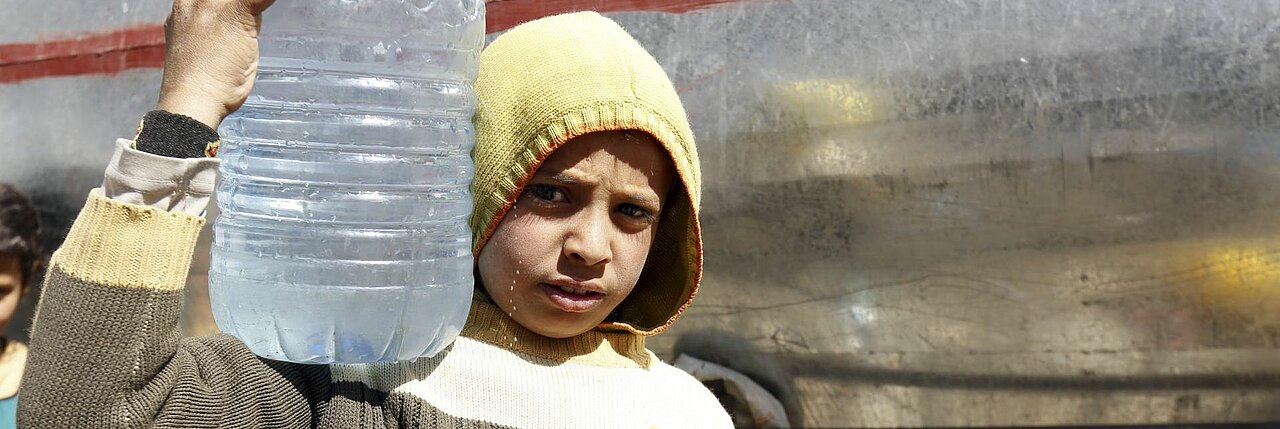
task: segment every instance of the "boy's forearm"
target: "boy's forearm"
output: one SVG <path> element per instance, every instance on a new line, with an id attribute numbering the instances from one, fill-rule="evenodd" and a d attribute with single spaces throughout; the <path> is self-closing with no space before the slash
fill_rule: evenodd
<path id="1" fill-rule="evenodd" d="M 165 395 L 146 398 L 168 388 L 156 376 L 173 359 L 178 348 L 182 291 L 198 235 L 204 223 L 203 215 L 213 190 L 218 160 L 210 157 L 182 158 L 145 152 L 134 148 L 175 151 L 210 136 L 190 133 L 151 113 L 139 128 L 150 127 L 133 141 L 119 139 L 100 188 L 92 190 L 67 239 L 52 259 L 31 335 L 31 353 L 24 379 L 22 418 L 28 426 L 62 427 L 117 426 L 149 414 L 131 415 L 125 403 L 161 403 Z M 162 136 L 170 141 L 155 141 L 154 136 Z"/>
<path id="2" fill-rule="evenodd" d="M 199 216 L 129 204 L 107 198 L 95 189 L 82 210 L 62 247 L 53 256 L 32 330 L 30 359 L 24 375 L 20 415 L 25 427 L 79 427 L 122 426 L 128 420 L 142 418 L 147 412 L 127 409 L 124 405 L 143 392 L 165 387 L 152 385 L 154 378 L 175 354 L 181 334 L 178 328 L 182 290 L 197 237 L 204 222 Z"/>
<path id="3" fill-rule="evenodd" d="M 238 427 L 242 424 L 254 427 L 312 427 L 315 407 L 310 398 L 325 397 L 329 386 L 326 368 L 260 360 L 241 341 L 225 336 L 182 339 L 179 324 L 183 289 L 197 237 L 205 220 L 191 212 L 203 212 L 204 203 L 188 196 L 147 201 L 147 207 L 104 196 L 102 189 L 94 189 L 65 241 L 52 259 L 32 330 L 28 365 L 24 375 L 19 414 L 20 427 Z M 147 189 L 132 189 L 124 197 L 149 199 Z M 157 180 L 169 188 L 174 180 Z"/>

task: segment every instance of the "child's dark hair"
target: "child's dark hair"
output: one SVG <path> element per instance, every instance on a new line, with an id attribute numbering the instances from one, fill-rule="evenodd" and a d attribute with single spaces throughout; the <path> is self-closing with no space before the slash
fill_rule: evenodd
<path id="1" fill-rule="evenodd" d="M 39 238 L 40 230 L 38 217 L 35 208 L 25 196 L 8 184 L 0 183 L 0 252 L 13 254 L 19 257 L 23 282 L 22 292 L 26 292 L 38 279 L 43 267 L 43 251 Z"/>

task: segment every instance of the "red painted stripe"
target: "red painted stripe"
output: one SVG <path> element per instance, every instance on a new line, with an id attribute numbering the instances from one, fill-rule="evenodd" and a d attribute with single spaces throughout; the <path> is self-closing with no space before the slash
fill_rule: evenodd
<path id="1" fill-rule="evenodd" d="M 576 11 L 590 10 L 600 12 L 650 11 L 655 12 L 680 13 L 715 6 L 739 2 L 744 0 L 491 0 L 486 6 L 486 30 L 490 33 L 506 30 L 521 23 L 542 17 Z"/>
<path id="2" fill-rule="evenodd" d="M 100 74 L 113 75 L 129 69 L 142 68 L 162 68 L 164 61 L 164 46 L 161 44 L 120 51 L 114 51 L 98 54 L 76 55 L 50 58 L 38 61 L 0 65 L 0 84 L 20 82 L 26 80 L 50 77 Z"/>
<path id="3" fill-rule="evenodd" d="M 67 39 L 42 42 L 0 45 L 0 65 L 36 61 L 48 59 L 90 54 L 101 54 L 115 51 L 126 50 L 155 45 L 162 45 L 164 41 L 163 25 L 144 25 L 125 28 L 105 33 L 75 35 Z"/>
<path id="4" fill-rule="evenodd" d="M 0 83 L 12 83 L 36 78 L 90 74 L 114 74 L 131 68 L 158 68 L 163 66 L 164 52 L 164 33 L 162 25 L 154 24 L 125 28 L 105 33 L 86 33 L 64 39 L 41 42 L 0 45 Z"/>
<path id="5" fill-rule="evenodd" d="M 103 33 L 88 33 L 57 40 L 27 43 L 0 44 L 0 84 L 12 83 L 48 77 L 100 74 L 115 74 L 129 69 L 163 67 L 164 55 L 164 30 L 160 23 L 126 28 Z M 600 12 L 645 11 L 678 13 L 744 1 L 740 0 L 492 0 L 486 5 L 487 31 L 491 33 L 508 29 L 520 23 L 546 16 L 581 10 L 592 10 Z"/>

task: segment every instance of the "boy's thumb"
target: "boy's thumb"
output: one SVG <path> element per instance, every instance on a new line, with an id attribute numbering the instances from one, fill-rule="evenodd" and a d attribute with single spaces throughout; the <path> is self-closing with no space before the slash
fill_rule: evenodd
<path id="1" fill-rule="evenodd" d="M 251 13 L 257 15 L 263 12 L 273 4 L 276 0 L 245 0 L 245 5 Z"/>

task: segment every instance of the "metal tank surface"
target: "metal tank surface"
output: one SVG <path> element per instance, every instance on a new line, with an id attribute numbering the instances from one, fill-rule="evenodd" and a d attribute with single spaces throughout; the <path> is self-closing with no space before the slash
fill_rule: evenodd
<path id="1" fill-rule="evenodd" d="M 498 0 L 488 6 L 493 16 L 524 6 L 516 21 L 558 11 L 557 3 L 605 10 L 653 53 L 677 84 L 696 133 L 706 182 L 702 216 L 706 258 L 703 286 L 695 303 L 673 329 L 649 340 L 649 347 L 669 362 L 679 353 L 726 362 L 780 393 L 794 422 L 806 426 L 976 426 L 1280 422 L 1280 102 L 1280 0 L 1156 1 L 1141 0 L 975 1 L 562 1 Z M 129 137 L 138 117 L 153 105 L 159 70 L 144 67 L 116 73 L 0 82 L 0 179 L 36 193 L 64 228 L 105 165 L 113 137 Z M 111 2 L 0 0 L 0 45 L 163 20 L 166 1 Z M 201 332 L 202 307 L 189 304 L 189 332 Z M 199 293 L 204 280 L 194 276 L 190 293 Z"/>
<path id="2" fill-rule="evenodd" d="M 650 343 L 661 354 L 683 335 L 694 335 L 714 353 L 716 340 L 736 335 L 774 365 L 808 426 L 1027 425 L 1280 421 L 1280 265 L 1280 1 L 1155 2 L 1141 1 L 827 1 L 759 2 L 680 16 L 639 14 L 617 17 L 674 75 L 694 124 L 706 179 L 703 225 L 707 251 L 704 287 L 685 319 Z"/>

